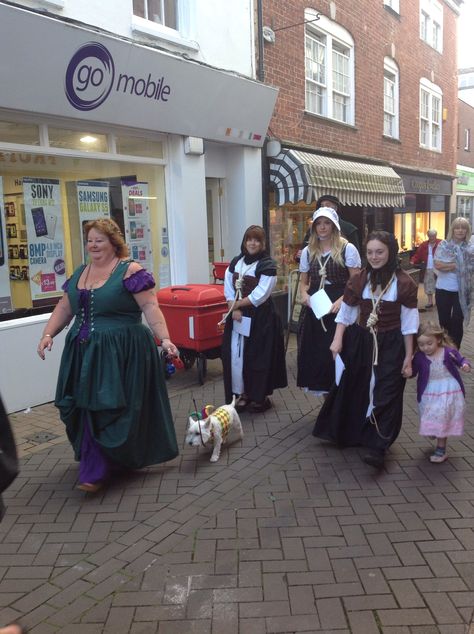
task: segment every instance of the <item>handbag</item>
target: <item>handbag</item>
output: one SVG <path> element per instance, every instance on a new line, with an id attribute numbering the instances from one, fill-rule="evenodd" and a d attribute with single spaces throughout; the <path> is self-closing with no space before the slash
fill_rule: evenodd
<path id="1" fill-rule="evenodd" d="M 2 401 L 0 397 L 0 494 L 12 483 L 19 473 L 19 465 L 16 447 L 13 432 L 11 428 L 10 422 Z"/>

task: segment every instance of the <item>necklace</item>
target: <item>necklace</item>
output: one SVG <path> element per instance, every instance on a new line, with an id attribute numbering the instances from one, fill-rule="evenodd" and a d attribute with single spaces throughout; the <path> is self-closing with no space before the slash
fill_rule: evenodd
<path id="1" fill-rule="evenodd" d="M 91 271 L 92 263 L 88 264 L 86 275 L 84 281 L 84 287 L 89 290 L 93 290 L 96 285 L 100 282 L 107 281 L 112 275 L 116 269 L 120 261 L 120 258 L 117 258 L 115 263 L 111 270 L 110 270 L 106 276 L 100 278 L 94 279 L 96 280 L 90 282 L 89 287 L 88 282 L 90 271 Z"/>

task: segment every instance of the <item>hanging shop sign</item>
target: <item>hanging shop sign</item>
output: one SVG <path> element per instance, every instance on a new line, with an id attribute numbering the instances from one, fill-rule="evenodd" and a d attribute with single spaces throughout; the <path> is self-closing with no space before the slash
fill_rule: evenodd
<path id="1" fill-rule="evenodd" d="M 29 272 L 31 296 L 33 301 L 62 295 L 62 285 L 66 279 L 66 273 L 64 249 L 64 241 L 59 180 L 23 177 L 23 189 L 28 245 Z"/>

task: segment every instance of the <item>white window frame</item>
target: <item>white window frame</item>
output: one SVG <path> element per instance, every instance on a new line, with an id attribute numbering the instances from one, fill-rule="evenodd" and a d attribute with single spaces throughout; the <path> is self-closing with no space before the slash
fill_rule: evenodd
<path id="1" fill-rule="evenodd" d="M 354 125 L 355 112 L 354 61 L 354 41 L 348 31 L 325 16 L 319 14 L 319 19 L 306 25 L 304 45 L 305 49 L 305 108 L 306 112 L 327 118 L 345 124 Z M 308 59 L 306 52 L 309 43 L 310 47 L 320 46 L 325 62 L 319 64 L 321 77 L 317 80 L 310 76 L 309 64 L 318 63 L 313 59 Z M 338 101 L 345 100 L 346 113 L 342 118 L 337 115 Z M 317 13 L 312 9 L 305 9 L 305 21 L 315 20 Z M 319 94 L 319 98 L 320 106 L 312 107 L 309 97 L 310 93 L 314 95 Z M 345 86 L 339 90 L 335 86 L 335 81 L 338 77 Z M 342 65 L 342 69 L 337 67 L 337 60 Z"/>
<path id="2" fill-rule="evenodd" d="M 399 68 L 395 61 L 389 57 L 384 57 L 384 117 L 383 132 L 384 136 L 395 139 L 399 139 Z M 386 98 L 386 80 L 390 80 L 391 78 L 393 87 L 393 108 L 389 110 Z M 386 128 L 386 118 L 391 117 L 392 128 L 391 135 Z M 388 75 L 392 76 L 389 78 L 386 76 Z"/>
<path id="3" fill-rule="evenodd" d="M 419 139 L 420 147 L 438 152 L 442 152 L 442 111 L 443 113 L 442 98 L 443 94 L 441 88 L 425 78 L 420 79 L 419 108 Z"/>
<path id="4" fill-rule="evenodd" d="M 420 38 L 429 45 L 440 53 L 443 53 L 443 5 L 437 0 L 420 0 Z"/>
<path id="5" fill-rule="evenodd" d="M 400 0 L 383 0 L 384 5 L 389 7 L 394 11 L 399 14 L 400 12 Z"/>
<path id="6" fill-rule="evenodd" d="M 183 0 L 176 0 L 177 4 L 177 16 L 178 28 L 174 29 L 153 21 L 141 17 L 133 14 L 133 7 L 131 18 L 131 30 L 133 35 L 146 36 L 183 49 L 196 52 L 199 51 L 199 45 L 193 38 L 193 30 L 192 25 L 196 24 L 195 15 L 195 3 Z"/>
<path id="7" fill-rule="evenodd" d="M 465 128 L 464 133 L 464 151 L 470 151 L 471 136 L 471 132 L 470 128 Z"/>

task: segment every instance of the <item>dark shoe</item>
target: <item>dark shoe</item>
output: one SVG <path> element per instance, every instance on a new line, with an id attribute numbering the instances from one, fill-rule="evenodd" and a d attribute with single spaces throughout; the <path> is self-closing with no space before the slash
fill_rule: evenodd
<path id="1" fill-rule="evenodd" d="M 384 453 L 379 451 L 370 450 L 363 456 L 362 460 L 367 464 L 379 470 L 381 470 L 384 466 Z"/>
<path id="2" fill-rule="evenodd" d="M 249 411 L 253 412 L 254 413 L 260 413 L 264 412 L 272 407 L 272 403 L 268 397 L 266 397 L 261 403 L 257 403 L 253 402 L 249 405 Z"/>
<path id="3" fill-rule="evenodd" d="M 235 406 L 236 412 L 241 413 L 246 410 L 250 403 L 250 399 L 249 399 L 245 396 L 241 396 L 238 400 Z"/>

